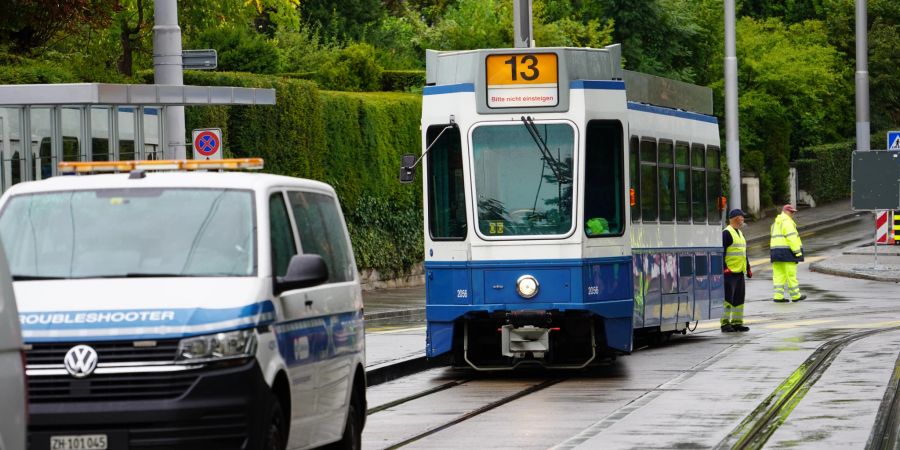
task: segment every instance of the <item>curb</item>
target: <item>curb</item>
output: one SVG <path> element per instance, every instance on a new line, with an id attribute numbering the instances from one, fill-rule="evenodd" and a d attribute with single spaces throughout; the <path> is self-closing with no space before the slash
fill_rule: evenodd
<path id="1" fill-rule="evenodd" d="M 396 310 L 371 313 L 365 313 L 364 318 L 366 322 L 373 322 L 397 319 L 405 319 L 409 320 L 424 319 L 425 315 L 425 307 L 418 307 L 414 308 Z"/>
<path id="2" fill-rule="evenodd" d="M 862 273 L 850 270 L 845 270 L 828 267 L 820 262 L 817 262 L 810 265 L 809 270 L 812 272 L 820 273 L 828 275 L 859 279 L 885 282 L 900 283 L 900 279 L 896 277 L 887 277 Z"/>
<path id="3" fill-rule="evenodd" d="M 438 358 L 430 359 L 423 355 L 419 354 L 414 354 L 392 361 L 379 364 L 365 369 L 367 388 L 430 369 L 449 365 L 444 358 Z"/>

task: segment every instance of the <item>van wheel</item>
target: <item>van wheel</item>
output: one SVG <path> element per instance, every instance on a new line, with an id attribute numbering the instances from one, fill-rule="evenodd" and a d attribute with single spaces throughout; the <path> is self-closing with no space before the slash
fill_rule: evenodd
<path id="1" fill-rule="evenodd" d="M 364 414 L 357 390 L 355 388 L 352 393 L 348 409 L 347 419 L 345 424 L 343 436 L 341 440 L 326 447 L 330 450 L 361 450 L 361 439 L 363 419 L 362 413 Z"/>
<path id="2" fill-rule="evenodd" d="M 284 450 L 286 447 L 287 426 L 280 402 L 275 394 L 271 394 L 268 407 L 263 437 L 263 450 Z"/>

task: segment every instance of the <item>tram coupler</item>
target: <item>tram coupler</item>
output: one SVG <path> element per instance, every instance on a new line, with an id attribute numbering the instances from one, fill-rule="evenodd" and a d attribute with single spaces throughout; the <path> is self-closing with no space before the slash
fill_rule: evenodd
<path id="1" fill-rule="evenodd" d="M 545 353 L 549 350 L 549 338 L 550 328 L 545 328 L 528 325 L 517 327 L 510 324 L 501 326 L 501 352 L 503 356 L 519 358 L 524 358 L 529 354 L 538 359 L 543 358 Z"/>

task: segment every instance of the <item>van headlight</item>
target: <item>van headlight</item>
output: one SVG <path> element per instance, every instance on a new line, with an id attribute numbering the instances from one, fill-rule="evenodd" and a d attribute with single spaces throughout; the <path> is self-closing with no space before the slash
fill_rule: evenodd
<path id="1" fill-rule="evenodd" d="M 183 339 L 179 342 L 178 355 L 178 360 L 185 361 L 207 360 L 248 356 L 255 352 L 256 344 L 256 335 L 254 329 L 245 329 L 228 332 L 193 337 Z"/>

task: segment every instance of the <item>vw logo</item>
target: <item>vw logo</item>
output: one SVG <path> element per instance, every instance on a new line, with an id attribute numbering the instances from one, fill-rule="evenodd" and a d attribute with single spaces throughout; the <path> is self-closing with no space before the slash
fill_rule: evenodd
<path id="1" fill-rule="evenodd" d="M 98 360 L 98 355 L 95 349 L 86 345 L 77 345 L 69 350 L 65 355 L 64 362 L 65 367 L 69 374 L 76 378 L 83 378 L 89 375 L 96 369 Z"/>

